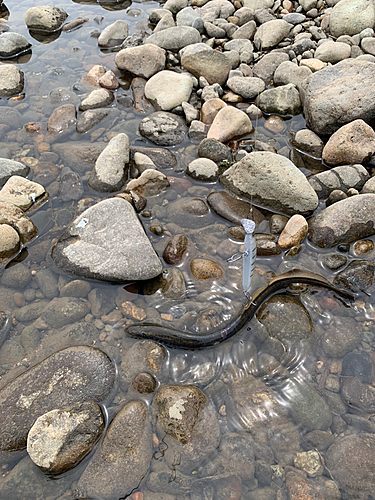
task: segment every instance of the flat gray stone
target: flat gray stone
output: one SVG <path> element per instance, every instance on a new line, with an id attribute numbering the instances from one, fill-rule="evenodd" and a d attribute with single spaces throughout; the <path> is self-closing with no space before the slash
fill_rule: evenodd
<path id="1" fill-rule="evenodd" d="M 169 50 L 177 52 L 182 48 L 188 45 L 197 43 L 201 42 L 200 32 L 194 28 L 186 26 L 178 26 L 176 27 L 171 27 L 153 34 L 145 40 L 145 45 L 150 43 L 158 46 L 166 50 Z"/>
<path id="2" fill-rule="evenodd" d="M 110 105 L 114 100 L 114 94 L 106 89 L 102 88 L 102 89 L 93 90 L 85 99 L 83 99 L 79 106 L 79 111 L 84 111 L 90 109 L 101 108 Z"/>
<path id="3" fill-rule="evenodd" d="M 149 469 L 153 451 L 151 426 L 146 405 L 140 401 L 130 401 L 120 410 L 111 423 L 101 444 L 79 480 L 77 487 L 79 497 L 98 498 L 106 500 L 129 496 L 133 490 L 137 488 Z"/>
<path id="4" fill-rule="evenodd" d="M 154 105 L 155 109 L 167 111 L 171 110 L 176 107 L 189 100 L 193 87 L 193 80 L 189 75 L 184 73 L 180 74 L 166 69 L 165 71 L 161 71 L 151 77 L 147 82 L 145 86 L 145 97 Z"/>
<path id="5" fill-rule="evenodd" d="M 0 97 L 8 97 L 17 94 L 21 93 L 24 87 L 24 73 L 15 66 L 9 64 L 0 66 Z"/>
<path id="6" fill-rule="evenodd" d="M 76 127 L 78 133 L 83 133 L 87 132 L 109 115 L 113 115 L 118 113 L 118 110 L 114 108 L 98 108 L 96 109 L 89 109 L 85 111 L 79 116 Z"/>
<path id="7" fill-rule="evenodd" d="M 227 84 L 230 89 L 237 94 L 246 99 L 253 99 L 265 90 L 266 86 L 263 80 L 256 77 L 251 77 L 235 76 L 228 79 Z"/>
<path id="8" fill-rule="evenodd" d="M 315 245 L 321 248 L 330 248 L 341 243 L 349 243 L 375 234 L 375 194 L 364 194 L 351 197 L 337 202 L 325 209 L 309 220 L 309 232 L 308 239 Z"/>
<path id="9" fill-rule="evenodd" d="M 375 77 L 375 64 L 367 61 L 354 59 L 346 59 L 334 65 L 312 74 L 299 85 L 300 94 L 307 126 L 318 134 L 325 135 L 331 134 L 343 125 L 357 119 L 362 119 L 369 124 L 373 123 L 375 116 L 375 88 L 373 84 Z"/>
<path id="10" fill-rule="evenodd" d="M 119 19 L 105 28 L 100 35 L 98 39 L 98 43 L 99 47 L 106 47 L 108 48 L 113 47 L 120 46 L 125 39 L 128 35 L 129 31 L 129 27 L 127 22 L 123 20 Z"/>
<path id="11" fill-rule="evenodd" d="M 40 6 L 32 7 L 25 12 L 25 22 L 27 26 L 30 30 L 34 30 L 55 31 L 61 28 L 62 24 L 69 15 L 62 9 L 51 5 L 46 6 Z"/>
<path id="12" fill-rule="evenodd" d="M 211 49 L 207 50 L 206 48 L 202 50 L 195 52 L 190 51 L 183 54 L 181 61 L 182 66 L 198 78 L 202 76 L 207 80 L 209 84 L 218 83 L 223 86 L 227 79 L 229 72 L 232 67 L 230 62 L 226 56 L 222 53 Z"/>
<path id="13" fill-rule="evenodd" d="M 102 152 L 96 161 L 94 168 L 88 181 L 89 186 L 98 191 L 103 192 L 112 192 L 117 191 L 123 186 L 126 181 L 127 171 L 127 166 L 129 162 L 129 139 L 127 135 L 122 132 L 111 139 L 107 146 Z"/>
<path id="14" fill-rule="evenodd" d="M 274 51 L 264 55 L 253 67 L 253 76 L 260 78 L 264 81 L 266 85 L 269 85 L 278 66 L 284 62 L 289 61 L 289 56 L 282 52 L 274 52 Z"/>
<path id="15" fill-rule="evenodd" d="M 220 181 L 229 191 L 258 205 L 290 215 L 298 214 L 308 214 L 314 211 L 318 205 L 318 197 L 303 174 L 291 161 L 284 157 L 270 152 L 254 152 L 247 155 L 241 160 L 233 165 L 221 175 Z"/>
<path id="16" fill-rule="evenodd" d="M 102 201 L 88 209 L 72 222 L 52 250 L 52 258 L 57 266 L 61 269 L 76 276 L 113 282 L 125 282 L 135 280 L 145 280 L 155 277 L 161 273 L 162 265 L 150 243 L 132 206 L 122 198 L 112 198 Z"/>
<path id="17" fill-rule="evenodd" d="M 110 393 L 113 387 L 115 379 L 115 367 L 107 355 L 103 352 L 96 348 L 87 346 L 75 346 L 56 352 L 40 363 L 29 369 L 6 386 L 0 392 L 0 414 L 2 424 L 0 430 L 0 450 L 7 451 L 24 449 L 26 445 L 27 434 L 38 417 L 51 410 L 78 402 L 93 401 L 98 403 L 104 401 Z"/>
<path id="18" fill-rule="evenodd" d="M 286 37 L 289 33 L 293 26 L 293 25 L 281 19 L 277 19 L 266 22 L 259 27 L 256 32 L 254 38 L 254 43 L 257 48 L 261 50 L 265 50 L 270 49 L 275 46 Z"/>
<path id="19" fill-rule="evenodd" d="M 17 33 L 11 32 L 6 32 L 1 34 L 0 35 L 0 58 L 8 58 L 13 57 L 29 49 L 31 45 L 26 38 L 22 35 Z"/>
<path id="20" fill-rule="evenodd" d="M 302 108 L 299 92 L 295 85 L 289 84 L 266 90 L 259 95 L 256 100 L 256 105 L 263 111 L 267 113 L 276 113 L 282 115 L 296 115 L 300 113 Z"/>
<path id="21" fill-rule="evenodd" d="M 351 48 L 349 44 L 341 42 L 328 41 L 321 44 L 316 50 L 314 56 L 315 58 L 327 63 L 329 62 L 333 64 L 345 59 L 349 58 L 351 54 Z"/>
<path id="22" fill-rule="evenodd" d="M 20 162 L 4 158 L 0 158 L 0 189 L 4 185 L 9 178 L 14 175 L 25 177 L 27 176 L 31 168 L 27 166 Z"/>

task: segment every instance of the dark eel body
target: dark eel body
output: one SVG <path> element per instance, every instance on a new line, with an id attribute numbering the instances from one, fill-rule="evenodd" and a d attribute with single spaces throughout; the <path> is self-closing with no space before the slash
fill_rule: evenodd
<path id="1" fill-rule="evenodd" d="M 253 317 L 261 305 L 278 290 L 288 287 L 289 285 L 298 283 L 315 285 L 329 289 L 346 299 L 353 300 L 354 296 L 350 292 L 335 287 L 327 280 L 321 276 L 312 272 L 295 269 L 275 277 L 268 285 L 257 290 L 253 296 L 251 301 L 246 305 L 241 315 L 222 329 L 201 335 L 186 331 L 182 331 L 152 323 L 140 323 L 129 326 L 125 328 L 126 333 L 135 338 L 152 340 L 173 348 L 188 349 L 197 349 L 214 346 L 231 338 L 243 328 Z"/>

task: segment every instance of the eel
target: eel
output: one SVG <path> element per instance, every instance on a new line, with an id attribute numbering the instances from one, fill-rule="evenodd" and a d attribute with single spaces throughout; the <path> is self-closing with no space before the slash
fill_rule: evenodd
<path id="1" fill-rule="evenodd" d="M 127 326 L 124 331 L 132 337 L 142 339 L 152 340 L 163 344 L 167 347 L 185 349 L 198 349 L 215 346 L 231 338 L 243 328 L 253 317 L 262 304 L 277 291 L 297 283 L 314 285 L 326 288 L 338 294 L 345 299 L 354 300 L 354 295 L 347 291 L 336 287 L 323 277 L 309 271 L 295 269 L 277 276 L 271 280 L 269 284 L 257 290 L 245 307 L 241 315 L 222 329 L 204 334 L 199 334 L 187 331 L 182 331 L 152 323 L 145 322 Z"/>

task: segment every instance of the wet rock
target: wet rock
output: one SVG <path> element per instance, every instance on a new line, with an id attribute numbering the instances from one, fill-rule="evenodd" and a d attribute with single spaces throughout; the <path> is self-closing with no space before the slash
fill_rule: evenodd
<path id="1" fill-rule="evenodd" d="M 80 496 L 99 497 L 105 500 L 127 496 L 139 485 L 143 477 L 147 474 L 152 456 L 152 434 L 145 404 L 140 401 L 131 401 L 124 406 L 112 421 L 101 444 L 79 480 L 77 487 Z"/>
<path id="2" fill-rule="evenodd" d="M 375 20 L 375 10 L 373 5 L 369 2 L 365 0 L 356 0 L 352 1 L 348 0 L 343 0 L 338 6 L 338 2 L 333 8 L 329 18 L 329 26 L 332 36 L 336 38 L 342 35 L 354 35 L 360 32 L 366 28 L 373 28 Z"/>
<path id="3" fill-rule="evenodd" d="M 158 493 L 161 495 L 160 500 L 173 500 L 180 495 L 190 494 L 192 484 L 194 480 L 192 475 L 187 476 L 181 473 L 177 467 L 175 472 L 171 471 L 170 467 L 165 462 L 161 462 L 160 465 L 156 471 L 151 471 L 147 478 L 147 487 L 153 493 L 148 497 L 144 497 L 153 500 L 159 500 Z"/>
<path id="4" fill-rule="evenodd" d="M 113 71 L 109 69 L 101 78 L 100 76 L 99 82 L 98 82 L 100 86 L 108 90 L 116 90 L 119 88 L 119 84 L 115 75 Z"/>
<path id="5" fill-rule="evenodd" d="M 76 127 L 78 133 L 83 133 L 87 132 L 92 129 L 95 125 L 99 124 L 103 119 L 112 114 L 116 113 L 117 110 L 113 108 L 99 108 L 95 109 L 89 109 L 85 111 L 79 116 Z"/>
<path id="6" fill-rule="evenodd" d="M 349 377 L 357 377 L 362 383 L 369 384 L 373 381 L 374 375 L 374 371 L 371 357 L 368 352 L 363 351 L 358 352 L 351 352 L 345 355 L 342 362 L 342 368 L 341 372 L 342 376 Z"/>
<path id="7" fill-rule="evenodd" d="M 151 77 L 147 82 L 145 86 L 145 96 L 154 105 L 155 109 L 168 111 L 188 101 L 192 92 L 193 84 L 192 78 L 186 74 L 179 74 L 168 70 L 161 71 Z"/>
<path id="8" fill-rule="evenodd" d="M 338 202 L 323 210 L 316 216 L 309 220 L 309 233 L 308 238 L 313 244 L 321 248 L 329 248 L 342 243 L 349 243 L 375 234 L 373 218 L 375 203 L 375 194 L 365 194 L 348 198 Z"/>
<path id="9" fill-rule="evenodd" d="M 335 277 L 334 282 L 357 293 L 359 291 L 367 291 L 371 288 L 374 281 L 375 267 L 372 261 L 355 259 L 357 260 L 352 260 L 346 268 L 338 273 Z"/>
<path id="10" fill-rule="evenodd" d="M 162 173 L 154 169 L 147 169 L 136 179 L 129 181 L 126 187 L 126 192 L 134 192 L 142 196 L 148 197 L 153 196 L 159 194 L 169 187 L 169 182 L 166 176 Z"/>
<path id="11" fill-rule="evenodd" d="M 121 50 L 116 54 L 115 61 L 117 67 L 122 70 L 129 71 L 138 77 L 149 78 L 153 75 L 164 69 L 166 57 L 165 51 L 156 45 L 151 44 L 147 44 L 136 47 L 132 47 Z"/>
<path id="12" fill-rule="evenodd" d="M 169 168 L 173 168 L 177 166 L 177 160 L 175 154 L 169 150 L 165 148 L 142 147 L 140 146 L 130 146 L 130 153 L 132 160 L 136 152 L 142 153 L 151 159 L 155 165 L 159 170 Z"/>
<path id="13" fill-rule="evenodd" d="M 359 345 L 363 338 L 363 332 L 356 321 L 352 318 L 341 318 L 337 317 L 329 329 L 323 330 L 321 338 L 321 345 L 324 352 L 327 356 L 334 358 L 341 358 L 354 349 Z"/>
<path id="14" fill-rule="evenodd" d="M 9 65 L 4 65 L 0 67 L 0 97 L 9 97 L 22 92 L 24 87 L 24 73 L 15 66 Z M 0 50 L 1 48 L 1 37 L 0 39 Z"/>
<path id="15" fill-rule="evenodd" d="M 306 478 L 306 476 L 302 473 L 291 470 L 286 473 L 286 483 L 290 500 L 308 500 L 312 499 L 317 500 L 324 500 L 326 497 L 321 493 L 321 489 L 319 486 L 315 485 L 313 481 Z"/>
<path id="16" fill-rule="evenodd" d="M 60 181 L 60 199 L 64 202 L 73 200 L 76 201 L 83 197 L 84 189 L 83 183 L 79 175 L 75 172 L 71 171 L 69 167 L 64 167 L 61 173 L 62 173 Z"/>
<path id="17" fill-rule="evenodd" d="M 109 105 L 113 102 L 114 98 L 113 93 L 105 89 L 97 89 L 99 90 L 94 90 L 80 103 L 79 108 L 80 111 L 84 111 L 88 109 L 92 109 L 104 107 Z"/>
<path id="18" fill-rule="evenodd" d="M 37 418 L 50 410 L 80 402 L 93 401 L 98 403 L 104 401 L 112 390 L 115 378 L 115 368 L 106 354 L 96 348 L 85 346 L 76 346 L 59 351 L 25 372 L 6 386 L 0 392 L 1 400 L 0 411 L 2 423 L 0 434 L 0 450 L 17 450 L 25 447 L 27 434 Z"/>
<path id="19" fill-rule="evenodd" d="M 104 419 L 100 407 L 95 403 L 89 402 L 75 404 L 67 408 L 53 410 L 38 417 L 28 434 L 27 441 L 27 450 L 30 457 L 39 468 L 45 472 L 52 474 L 60 474 L 74 467 L 91 451 L 104 429 Z"/>
<path id="20" fill-rule="evenodd" d="M 326 198 L 334 190 L 340 190 L 345 192 L 350 188 L 354 188 L 358 190 L 362 188 L 368 179 L 369 174 L 365 168 L 359 164 L 354 165 L 348 165 L 332 168 L 330 170 L 319 173 L 309 177 L 309 182 L 318 195 L 319 199 Z"/>
<path id="21" fill-rule="evenodd" d="M 265 50 L 270 49 L 275 46 L 288 35 L 292 27 L 292 25 L 285 21 L 280 19 L 269 21 L 261 25 L 257 30 L 254 37 L 254 43 L 257 48 L 261 50 Z"/>
<path id="22" fill-rule="evenodd" d="M 79 174 L 83 174 L 92 169 L 97 159 L 108 143 L 102 142 L 93 143 L 84 141 L 73 141 L 59 144 L 53 144 L 52 151 L 58 154 L 63 164 Z"/>
<path id="23" fill-rule="evenodd" d="M 236 475 L 225 475 L 221 476 L 201 479 L 194 482 L 191 489 L 194 496 L 197 500 L 204 500 L 207 491 L 212 492 L 213 497 L 218 500 L 225 500 L 226 498 L 230 498 L 234 500 L 239 500 L 241 497 L 242 486 L 241 481 Z"/>
<path id="24" fill-rule="evenodd" d="M 219 168 L 215 162 L 209 159 L 205 158 L 199 158 L 190 162 L 185 172 L 191 177 L 197 180 L 204 181 L 208 182 L 217 180 L 219 173 Z"/>
<path id="25" fill-rule="evenodd" d="M 7 224 L 13 227 L 18 233 L 20 237 L 21 241 L 24 245 L 29 243 L 36 237 L 38 232 L 36 227 L 30 219 L 26 216 L 22 210 L 11 203 L 0 202 L 0 224 Z"/>
<path id="26" fill-rule="evenodd" d="M 257 255 L 260 256 L 268 256 L 277 255 L 281 254 L 282 250 L 276 242 L 268 240 L 268 239 L 257 238 L 256 245 L 257 251 Z"/>
<path id="27" fill-rule="evenodd" d="M 190 269 L 194 277 L 204 280 L 209 279 L 215 279 L 220 278 L 223 272 L 219 265 L 212 261 L 207 259 L 193 259 L 190 264 Z"/>
<path id="28" fill-rule="evenodd" d="M 375 73 L 375 66 L 371 62 L 355 59 L 347 59 L 315 73 L 303 81 L 299 87 L 307 126 L 317 133 L 323 135 L 332 133 L 345 124 L 357 119 L 363 119 L 367 124 L 373 121 L 375 114 L 375 106 L 372 100 L 368 99 Z"/>
<path id="29" fill-rule="evenodd" d="M 121 379 L 121 385 L 124 391 L 126 390 L 136 375 L 142 372 L 145 372 L 150 374 L 157 379 L 160 378 L 167 359 L 167 355 L 163 346 L 152 341 L 145 340 L 137 342 L 123 353 L 120 373 Z"/>
<path id="30" fill-rule="evenodd" d="M 374 248 L 374 243 L 370 240 L 361 240 L 356 242 L 355 242 L 353 246 L 353 254 L 358 257 L 373 250 Z"/>
<path id="31" fill-rule="evenodd" d="M 333 477 L 339 484 L 341 493 L 352 499 L 358 498 L 358 492 L 364 498 L 368 495 L 372 494 L 374 490 L 374 479 L 373 472 L 375 464 L 375 435 L 363 433 L 346 436 L 337 440 L 328 450 L 325 457 L 326 465 L 329 469 Z"/>
<path id="32" fill-rule="evenodd" d="M 346 265 L 347 261 L 347 257 L 346 257 L 342 255 L 333 254 L 323 259 L 323 264 L 327 267 L 332 270 L 336 270 L 339 269 L 345 265 Z"/>
<path id="33" fill-rule="evenodd" d="M 255 64 L 253 68 L 253 74 L 264 81 L 266 85 L 269 85 L 273 79 L 275 71 L 279 65 L 286 61 L 289 61 L 289 58 L 287 54 L 280 52 L 271 52 L 266 54 L 257 62 Z"/>
<path id="34" fill-rule="evenodd" d="M 95 165 L 88 181 L 89 186 L 98 191 L 103 192 L 112 192 L 117 191 L 123 186 L 126 181 L 127 173 L 127 165 L 129 162 L 129 139 L 127 135 L 123 133 L 120 133 L 111 139 L 107 146 L 101 153 L 95 163 Z"/>
<path id="35" fill-rule="evenodd" d="M 332 165 L 363 163 L 370 158 L 375 151 L 375 133 L 372 128 L 360 119 L 343 126 L 332 135 L 324 147 L 322 157 L 325 162 Z"/>
<path id="36" fill-rule="evenodd" d="M 181 59 L 181 63 L 184 68 L 198 78 L 203 76 L 207 81 L 210 84 L 218 83 L 220 85 L 224 85 L 227 79 L 229 72 L 232 68 L 231 64 L 227 57 L 222 53 L 215 50 L 205 50 L 207 49 L 194 52 L 185 52 Z"/>
<path id="37" fill-rule="evenodd" d="M 98 43 L 99 47 L 103 47 L 108 48 L 120 46 L 125 39 L 128 35 L 129 31 L 129 27 L 127 22 L 123 20 L 119 19 L 113 23 L 109 25 L 103 30 L 98 39 Z"/>
<path id="38" fill-rule="evenodd" d="M 291 248 L 292 246 L 300 244 L 304 239 L 307 235 L 308 231 L 308 225 L 306 220 L 303 216 L 296 214 L 291 217 L 282 231 L 278 240 L 278 245 L 283 249 Z"/>
<path id="39" fill-rule="evenodd" d="M 27 26 L 30 30 L 35 30 L 54 31 L 60 29 L 63 23 L 68 16 L 68 14 L 62 9 L 54 6 L 50 6 L 38 6 L 29 8 L 25 13 L 25 22 Z"/>
<path id="40" fill-rule="evenodd" d="M 148 373 L 142 373 L 137 374 L 132 381 L 132 388 L 141 394 L 150 394 L 154 392 L 156 388 L 157 383 L 154 377 Z"/>
<path id="41" fill-rule="evenodd" d="M 0 203 L 11 204 L 19 208 L 24 211 L 31 211 L 43 204 L 48 198 L 48 194 L 42 185 L 19 176 L 14 175 L 7 180 L 7 181 L 0 191 Z"/>
<path id="42" fill-rule="evenodd" d="M 164 270 L 162 274 L 158 277 L 152 280 L 149 280 L 143 289 L 143 293 L 147 296 L 148 295 L 159 294 L 160 291 L 163 295 L 163 300 L 166 305 L 168 303 L 166 299 L 177 300 L 184 298 L 186 290 L 185 283 L 183 276 L 180 270 L 175 268 L 170 268 Z"/>
<path id="43" fill-rule="evenodd" d="M 186 236 L 182 234 L 178 234 L 171 238 L 167 244 L 166 248 L 164 250 L 163 254 L 163 258 L 168 264 L 173 265 L 177 265 L 181 263 L 183 259 L 183 256 L 186 250 L 187 250 L 188 240 Z"/>
<path id="44" fill-rule="evenodd" d="M 75 106 L 72 104 L 64 104 L 54 110 L 48 120 L 47 125 L 47 131 L 51 134 L 57 135 L 68 131 L 72 126 L 76 124 L 77 120 L 77 115 Z"/>
<path id="45" fill-rule="evenodd" d="M 330 410 L 327 404 L 324 400 L 315 390 L 312 385 L 311 385 L 305 381 L 299 382 L 295 379 L 290 379 L 288 386 L 288 390 L 292 396 L 289 398 L 290 412 L 296 424 L 306 431 L 321 430 L 325 430 L 329 428 L 332 422 L 332 418 Z"/>
<path id="46" fill-rule="evenodd" d="M 82 319 L 90 312 L 87 302 L 73 297 L 64 297 L 60 298 L 55 298 L 43 309 L 42 317 L 51 328 L 59 328 L 68 324 L 73 323 Z"/>
<path id="47" fill-rule="evenodd" d="M 184 228 L 191 228 L 191 229 L 208 226 L 212 220 L 210 216 L 208 207 L 203 200 L 196 198 L 183 198 L 169 204 L 167 209 L 169 220 L 173 220 L 178 225 Z"/>
<path id="48" fill-rule="evenodd" d="M 131 205 L 120 197 L 104 200 L 85 211 L 69 225 L 66 231 L 53 248 L 51 256 L 57 266 L 66 271 L 81 277 L 98 279 L 108 281 L 125 282 L 129 280 L 138 280 L 149 279 L 161 273 L 162 269 L 161 263 L 154 251 Z"/>
<path id="49" fill-rule="evenodd" d="M 171 27 L 153 34 L 145 40 L 145 44 L 153 44 L 158 46 L 166 50 L 169 50 L 177 52 L 182 48 L 188 45 L 198 43 L 201 41 L 199 31 L 192 27 L 186 26 L 178 26 L 176 27 Z"/>
<path id="50" fill-rule="evenodd" d="M 230 106 L 226 106 L 219 111 L 215 117 L 206 137 L 210 139 L 215 139 L 221 142 L 227 141 L 235 137 L 239 137 L 252 132 L 253 128 L 249 117 L 242 111 L 236 108 Z"/>
<path id="51" fill-rule="evenodd" d="M 0 224 L 0 268 L 6 263 L 8 259 L 14 256 L 18 251 L 20 247 L 20 239 L 19 235 L 15 229 L 7 224 Z"/>
<path id="52" fill-rule="evenodd" d="M 302 151 L 307 153 L 317 158 L 321 158 L 324 145 L 323 141 L 312 131 L 307 129 L 304 129 L 297 131 L 294 137 L 291 141 L 291 144 Z"/>
<path id="53" fill-rule="evenodd" d="M 17 56 L 17 55 L 22 53 L 29 49 L 31 45 L 23 35 L 17 33 L 11 32 L 0 33 L 0 57 L 5 59 Z M 6 73 L 10 72 L 8 70 Z"/>
<path id="54" fill-rule="evenodd" d="M 59 294 L 58 287 L 58 283 L 56 275 L 49 269 L 45 268 L 46 269 L 41 269 L 36 272 L 35 276 L 35 280 L 38 285 L 40 290 L 45 298 L 51 299 L 55 297 Z"/>
<path id="55" fill-rule="evenodd" d="M 238 199 L 225 192 L 212 192 L 207 198 L 207 202 L 212 210 L 218 215 L 231 222 L 237 224 L 241 224 L 241 219 L 251 218 L 258 224 L 264 220 L 264 218 L 261 212 L 249 203 Z"/>
<path id="56" fill-rule="evenodd" d="M 274 85 L 283 85 L 292 84 L 297 86 L 306 78 L 311 75 L 312 71 L 308 68 L 303 66 L 299 66 L 295 64 L 290 61 L 284 61 L 279 65 L 275 71 L 274 76 Z"/>
<path id="57" fill-rule="evenodd" d="M 368 414 L 373 414 L 375 410 L 375 388 L 370 385 L 361 382 L 357 377 L 346 376 L 340 378 L 341 391 L 340 389 L 342 399 L 351 409 Z"/>
<path id="58" fill-rule="evenodd" d="M 167 385 L 160 388 L 156 395 L 154 403 L 158 423 L 166 433 L 182 444 L 187 444 L 191 442 L 195 426 L 199 421 L 199 414 L 201 409 L 207 402 L 205 395 L 199 389 L 194 386 Z"/>
<path id="59" fill-rule="evenodd" d="M 307 473 L 309 477 L 315 477 L 319 475 L 322 475 L 324 468 L 322 463 L 318 452 L 310 450 L 306 452 L 296 453 L 295 457 L 294 462 L 295 467 L 302 470 Z"/>
<path id="60" fill-rule="evenodd" d="M 85 85 L 86 87 L 88 86 L 92 86 L 97 87 L 99 84 L 99 80 L 106 72 L 105 68 L 103 66 L 99 65 L 94 65 L 82 79 L 82 81 Z"/>
<path id="61" fill-rule="evenodd" d="M 304 436 L 304 440 L 313 448 L 315 448 L 320 451 L 324 451 L 333 443 L 334 439 L 333 434 L 329 431 L 314 430 L 308 433 Z"/>
<path id="62" fill-rule="evenodd" d="M 272 215 L 269 221 L 270 232 L 273 234 L 280 234 L 285 227 L 288 221 L 288 217 L 279 214 L 276 214 Z"/>
<path id="63" fill-rule="evenodd" d="M 157 170 L 157 168 L 152 160 L 146 155 L 142 153 L 136 152 L 134 154 L 134 164 L 139 173 L 143 173 L 144 171 L 148 169 L 152 169 Z"/>
<path id="64" fill-rule="evenodd" d="M 256 100 L 256 105 L 263 111 L 267 113 L 276 113 L 282 115 L 298 115 L 301 111 L 301 102 L 299 93 L 294 84 L 289 84 L 267 90 L 261 93 Z"/>
<path id="65" fill-rule="evenodd" d="M 216 163 L 219 163 L 223 161 L 231 162 L 231 152 L 229 148 L 228 148 L 220 142 L 214 139 L 203 139 L 199 145 L 198 150 L 198 155 L 204 158 L 208 158 Z"/>
<path id="66" fill-rule="evenodd" d="M 87 296 L 91 289 L 91 285 L 87 282 L 82 280 L 72 280 L 60 288 L 59 287 L 61 297 L 78 297 L 83 298 Z"/>
<path id="67" fill-rule="evenodd" d="M 254 152 L 246 155 L 246 156 L 223 173 L 220 178 L 220 182 L 233 193 L 272 210 L 283 212 L 289 215 L 297 213 L 306 214 L 315 210 L 318 204 L 318 197 L 311 187 L 305 177 L 289 159 L 269 152 Z"/>
<path id="68" fill-rule="evenodd" d="M 186 133 L 186 126 L 183 120 L 179 117 L 173 114 L 162 111 L 158 111 L 142 119 L 139 125 L 139 130 L 142 136 L 148 139 L 155 144 L 162 146 L 171 146 L 179 144 L 185 139 Z"/>
<path id="69" fill-rule="evenodd" d="M 23 163 L 8 159 L 4 158 L 0 158 L 0 188 L 5 184 L 8 179 L 14 175 L 25 177 L 27 176 L 30 170 L 30 167 L 23 164 Z M 14 66 L 9 66 L 12 67 Z"/>
<path id="70" fill-rule="evenodd" d="M 223 437 L 220 444 L 220 451 L 222 462 L 226 474 L 234 474 L 240 476 L 241 480 L 244 484 L 252 484 L 254 480 L 255 463 L 254 462 L 254 444 L 252 438 L 246 434 L 226 433 Z"/>

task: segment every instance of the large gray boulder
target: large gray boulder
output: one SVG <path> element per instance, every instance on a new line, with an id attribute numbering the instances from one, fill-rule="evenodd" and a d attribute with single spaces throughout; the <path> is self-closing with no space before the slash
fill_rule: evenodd
<path id="1" fill-rule="evenodd" d="M 361 119 L 370 124 L 375 121 L 375 88 L 373 84 L 375 76 L 375 63 L 356 59 L 347 59 L 313 74 L 301 82 L 299 89 L 307 125 L 317 133 L 322 135 L 331 134 L 343 125 L 357 119 Z"/>
<path id="2" fill-rule="evenodd" d="M 336 38 L 342 35 L 354 35 L 359 33 L 366 28 L 373 28 L 375 21 L 375 8 L 373 0 L 340 0 L 333 8 L 329 18 L 329 26 L 332 36 Z"/>
<path id="3" fill-rule="evenodd" d="M 113 282 L 122 282 L 151 279 L 162 273 L 162 265 L 157 255 L 152 247 L 132 206 L 122 198 L 117 197 L 104 200 L 86 210 L 69 225 L 52 250 L 51 256 L 56 265 L 64 271 L 80 277 Z"/>
<path id="4" fill-rule="evenodd" d="M 220 181 L 229 191 L 258 205 L 290 215 L 298 214 L 308 214 L 314 211 L 318 205 L 318 197 L 302 172 L 288 159 L 280 155 L 269 152 L 252 152 L 226 170 L 220 177 Z"/>
<path id="5" fill-rule="evenodd" d="M 322 248 L 329 248 L 342 243 L 349 243 L 375 234 L 375 194 L 364 194 L 351 197 L 337 202 L 325 209 L 309 220 L 309 240 L 315 245 Z"/>

